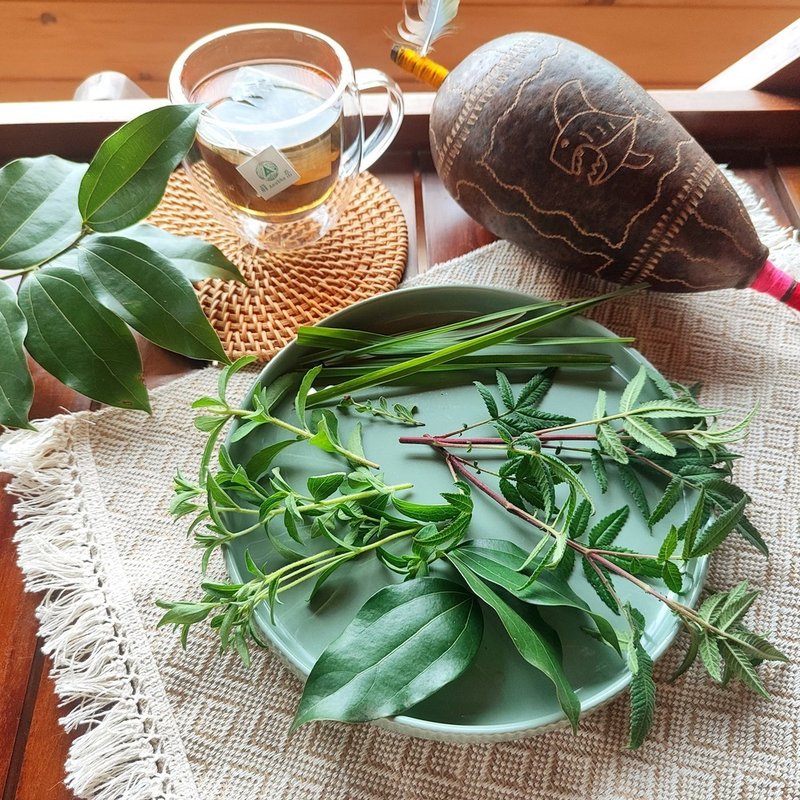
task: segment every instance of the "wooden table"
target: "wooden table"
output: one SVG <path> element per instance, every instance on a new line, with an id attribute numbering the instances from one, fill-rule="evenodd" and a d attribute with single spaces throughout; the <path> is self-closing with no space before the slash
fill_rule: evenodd
<path id="1" fill-rule="evenodd" d="M 72 796 L 63 786 L 63 767 L 71 738 L 58 726 L 59 711 L 45 660 L 39 651 L 34 613 L 39 597 L 23 593 L 21 575 L 14 560 L 12 500 L 0 492 L 0 744 L 0 784 L 3 800 L 61 800 Z M 800 100 L 759 91 L 735 75 L 733 83 L 723 81 L 719 91 L 653 93 L 720 161 L 725 161 L 758 192 L 780 225 L 800 227 Z M 395 194 L 408 220 L 410 239 L 409 275 L 424 271 L 431 265 L 491 242 L 491 235 L 468 218 L 447 194 L 432 168 L 427 141 L 427 117 L 432 97 L 422 93 L 408 98 L 408 114 L 399 139 L 374 170 Z M 0 162 L 22 155 L 37 155 L 50 152 L 73 158 L 89 158 L 102 138 L 124 121 L 152 106 L 156 101 L 94 103 L 0 104 Z M 42 418 L 59 412 L 93 408 L 97 405 L 62 386 L 33 365 L 36 388 L 33 415 Z M 146 382 L 152 388 L 198 365 L 141 341 Z M 781 66 L 785 80 L 787 63 L 797 76 L 797 68 L 784 59 Z M 774 57 L 772 75 L 778 74 Z"/>

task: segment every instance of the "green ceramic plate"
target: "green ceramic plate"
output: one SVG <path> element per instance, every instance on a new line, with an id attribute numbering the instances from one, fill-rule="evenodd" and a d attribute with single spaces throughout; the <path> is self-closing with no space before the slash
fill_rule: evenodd
<path id="1" fill-rule="evenodd" d="M 452 740 L 490 741 L 527 736 L 565 723 L 550 683 L 520 658 L 490 612 L 485 614 L 485 634 L 477 659 L 460 678 L 402 715 L 379 723 L 411 735 Z M 483 407 L 471 382 L 474 376 L 456 378 L 440 373 L 407 385 L 368 391 L 367 395 L 417 405 L 425 427 L 411 428 L 358 415 L 351 421 L 344 417 L 339 428 L 346 431 L 356 418 L 363 423 L 366 455 L 380 463 L 388 483 L 413 482 L 416 487 L 403 497 L 422 503 L 440 503 L 439 493 L 453 487 L 446 467 L 428 448 L 398 445 L 397 437 L 406 434 L 441 433 L 482 417 Z M 279 653 L 297 671 L 306 676 L 322 651 L 337 637 L 367 599 L 382 586 L 400 579 L 373 559 L 364 559 L 338 570 L 312 604 L 307 603 L 309 587 L 301 586 L 284 593 L 272 626 L 265 609 L 257 615 L 260 627 Z M 468 315 L 483 314 L 533 301 L 528 295 L 477 287 L 449 286 L 401 290 L 356 304 L 320 323 L 389 333 L 443 324 Z M 562 637 L 566 670 L 586 712 L 607 702 L 625 689 L 630 677 L 617 655 L 579 630 L 586 621 L 569 610 L 547 609 L 545 616 Z M 625 384 L 646 360 L 634 350 L 617 344 L 589 348 L 613 355 L 615 367 L 602 370 L 561 370 L 541 407 L 579 418 L 590 418 L 599 388 L 606 389 L 612 409 Z M 643 612 L 647 620 L 644 644 L 653 657 L 661 656 L 674 638 L 679 624 L 662 604 L 617 580 L 618 592 Z M 530 529 L 476 492 L 472 529 L 474 538 L 508 538 L 530 546 Z M 309 475 L 342 469 L 340 461 L 311 447 L 296 446 L 286 450 L 276 462 L 291 484 L 302 486 Z M 618 543 L 654 554 L 671 523 L 684 520 L 687 510 L 681 504 L 651 532 L 635 507 Z M 248 548 L 257 562 L 278 558 L 269 543 L 255 534 L 238 540 L 225 554 L 232 581 L 248 580 L 243 555 Z M 295 368 L 305 350 L 292 343 L 274 358 L 258 378 L 257 386 L 270 383 L 278 376 Z M 276 438 L 276 431 L 259 429 L 230 448 L 234 460 L 242 463 Z M 582 317 L 556 322 L 545 331 L 549 335 L 608 335 L 609 331 Z M 606 494 L 595 491 L 596 519 L 631 500 L 610 469 L 612 486 Z M 704 558 L 689 565 L 684 602 L 696 603 L 706 569 Z M 579 568 L 571 580 L 574 589 L 597 611 L 607 611 L 588 586 Z M 278 413 L 291 420 L 293 412 L 287 401 Z M 658 487 L 643 481 L 651 498 L 659 497 Z M 596 488 L 594 477 L 586 474 L 588 489 Z M 493 435 L 490 430 L 476 429 L 475 435 Z M 491 384 L 494 376 L 480 376 Z"/>

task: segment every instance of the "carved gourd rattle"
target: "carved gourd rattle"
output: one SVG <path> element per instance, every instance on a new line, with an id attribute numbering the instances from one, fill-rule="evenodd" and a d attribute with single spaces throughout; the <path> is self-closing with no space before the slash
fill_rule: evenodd
<path id="1" fill-rule="evenodd" d="M 446 30 L 458 4 L 449 0 L 424 0 L 418 4 L 419 19 L 407 13 L 398 33 L 419 51 L 396 45 L 391 54 L 394 61 L 437 89 L 430 118 L 430 141 L 434 164 L 446 188 L 467 213 L 494 234 L 535 252 L 554 264 L 619 283 L 647 283 L 654 291 L 687 292 L 749 287 L 768 294 L 800 310 L 798 282 L 773 264 L 738 196 L 716 164 L 687 131 L 630 77 L 602 57 L 568 40 L 540 33 L 517 33 L 501 37 L 475 50 L 450 72 L 424 56 L 434 38 Z"/>

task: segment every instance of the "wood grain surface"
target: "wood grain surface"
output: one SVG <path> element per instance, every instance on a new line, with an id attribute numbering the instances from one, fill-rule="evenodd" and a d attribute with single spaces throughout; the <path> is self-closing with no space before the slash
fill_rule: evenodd
<path id="1" fill-rule="evenodd" d="M 170 66 L 186 45 L 212 31 L 235 24 L 270 21 L 300 24 L 326 32 L 346 47 L 356 67 L 373 66 L 393 73 L 406 88 L 419 88 L 409 76 L 398 71 L 389 61 L 389 37 L 400 17 L 401 0 L 330 0 L 279 2 L 192 2 L 188 0 L 157 2 L 53 0 L 45 2 L 2 0 L 3 46 L 0 50 L 0 101 L 70 99 L 77 85 L 92 73 L 104 70 L 121 70 L 152 96 L 163 96 Z M 458 16 L 458 32 L 437 45 L 436 58 L 451 68 L 478 45 L 503 34 L 521 30 L 541 31 L 571 38 L 613 61 L 647 87 L 696 87 L 795 20 L 799 9 L 797 0 L 581 0 L 485 0 L 464 2 Z"/>

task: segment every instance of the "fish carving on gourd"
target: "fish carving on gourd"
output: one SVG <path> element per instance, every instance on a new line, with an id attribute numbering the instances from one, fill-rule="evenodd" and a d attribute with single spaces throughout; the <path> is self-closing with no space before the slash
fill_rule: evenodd
<path id="1" fill-rule="evenodd" d="M 552 163 L 569 174 L 584 177 L 590 186 L 598 185 L 609 179 L 621 168 L 642 169 L 653 161 L 653 155 L 635 152 L 634 148 L 638 116 L 607 112 L 594 107 L 586 97 L 579 80 L 571 80 L 559 88 L 554 97 L 554 118 L 559 127 L 554 141 L 550 156 Z"/>
<path id="2" fill-rule="evenodd" d="M 474 51 L 451 71 L 398 45 L 392 52 L 395 61 L 438 88 L 430 115 L 430 141 L 434 164 L 444 185 L 464 210 L 498 237 L 510 240 L 556 265 L 620 283 L 646 283 L 653 289 L 672 293 L 751 287 L 768 293 L 794 307 L 800 307 L 798 283 L 768 260 L 768 248 L 761 242 L 742 203 L 725 176 L 696 140 L 637 83 L 611 63 L 574 42 L 542 33 L 515 33 L 495 39 Z M 415 36 L 401 30 L 401 37 L 411 42 Z"/>

